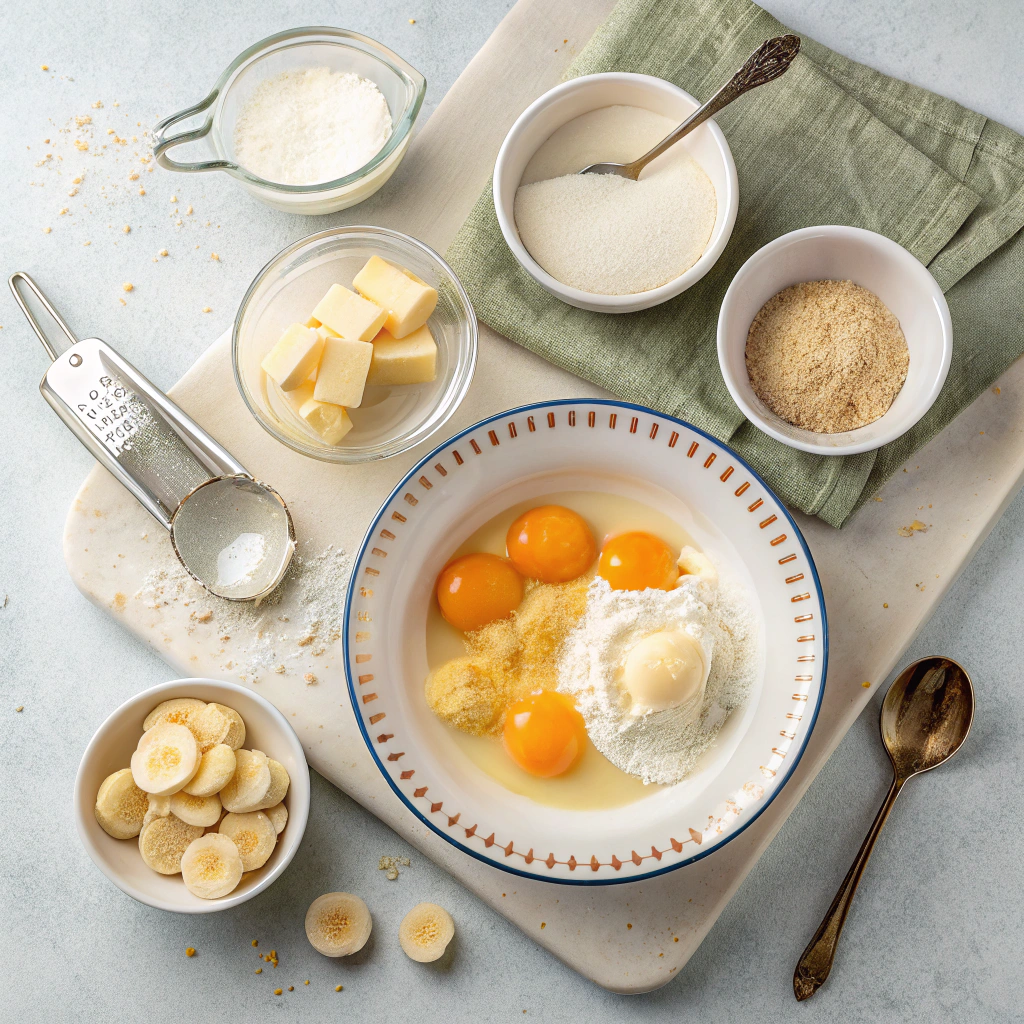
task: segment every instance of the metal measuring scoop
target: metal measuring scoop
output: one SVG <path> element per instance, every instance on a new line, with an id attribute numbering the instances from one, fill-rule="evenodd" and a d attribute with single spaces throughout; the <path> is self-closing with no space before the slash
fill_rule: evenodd
<path id="1" fill-rule="evenodd" d="M 789 34 L 767 40 L 751 56 L 737 73 L 709 100 L 701 106 L 664 139 L 639 158 L 629 163 L 606 162 L 589 165 L 577 173 L 583 174 L 612 174 L 636 180 L 645 166 L 677 142 L 741 95 L 784 74 L 799 51 L 801 41 L 798 36 Z"/>
<path id="2" fill-rule="evenodd" d="M 95 337 L 80 341 L 29 275 L 17 271 L 8 281 L 16 300 L 52 361 L 39 386 L 43 396 L 99 463 L 126 487 L 169 533 L 174 552 L 188 573 L 214 595 L 233 601 L 256 600 L 269 594 L 283 578 L 295 547 L 294 526 L 285 502 L 273 488 L 259 482 L 216 441 L 107 344 Z M 20 289 L 25 286 L 64 338 L 60 349 L 55 347 Z"/>
<path id="3" fill-rule="evenodd" d="M 794 992 L 798 1002 L 810 998 L 829 976 L 840 936 L 855 892 L 879 834 L 903 786 L 908 779 L 938 766 L 953 756 L 967 738 L 973 719 L 975 703 L 973 687 L 967 672 L 956 662 L 942 657 L 929 657 L 909 665 L 891 685 L 883 701 L 880 717 L 882 738 L 894 770 L 893 783 L 848 873 L 814 936 L 799 960 L 794 976 Z"/>

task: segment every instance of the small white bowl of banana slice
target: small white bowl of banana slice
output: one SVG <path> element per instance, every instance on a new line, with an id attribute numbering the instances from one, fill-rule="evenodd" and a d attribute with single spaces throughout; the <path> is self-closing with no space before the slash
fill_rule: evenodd
<path id="1" fill-rule="evenodd" d="M 102 723 L 86 749 L 77 774 L 74 803 L 78 831 L 89 854 L 103 873 L 130 897 L 155 908 L 182 913 L 209 913 L 238 905 L 267 888 L 287 867 L 299 845 L 307 822 L 310 790 L 308 768 L 300 742 L 284 716 L 265 699 L 239 685 L 207 679 L 181 679 L 150 688 L 120 706 Z"/>

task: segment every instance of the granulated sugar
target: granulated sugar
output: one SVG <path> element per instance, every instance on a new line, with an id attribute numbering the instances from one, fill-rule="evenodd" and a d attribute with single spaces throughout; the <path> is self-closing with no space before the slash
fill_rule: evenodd
<path id="1" fill-rule="evenodd" d="M 386 99 L 374 83 L 351 72 L 335 72 L 325 67 L 283 72 L 258 84 L 239 115 L 234 130 L 235 159 L 244 167 L 266 180 L 284 184 L 303 185 L 334 180 L 358 170 L 381 151 L 392 131 L 392 121 Z"/>
<path id="2" fill-rule="evenodd" d="M 612 175 L 572 173 L 597 160 L 621 162 L 638 157 L 676 127 L 674 121 L 638 107 L 612 106 L 585 114 L 559 129 L 543 144 L 529 163 L 514 201 L 514 218 L 522 242 L 536 262 L 559 282 L 592 293 L 608 295 L 632 294 L 656 288 L 679 276 L 695 264 L 707 247 L 717 215 L 717 197 L 709 177 L 679 144 L 644 169 L 638 182 Z M 538 173 L 552 175 L 538 181 Z"/>
<path id="3" fill-rule="evenodd" d="M 300 673 L 307 685 L 316 684 L 316 674 L 305 671 L 311 659 L 324 656 L 334 642 L 341 638 L 351 561 L 343 550 L 330 546 L 316 555 L 295 554 L 282 583 L 260 604 L 226 601 L 212 596 L 189 576 L 177 562 L 149 572 L 135 598 L 154 611 L 173 606 L 188 611 L 188 634 L 199 639 L 208 639 L 225 653 L 221 668 L 254 683 L 269 672 L 280 674 Z"/>

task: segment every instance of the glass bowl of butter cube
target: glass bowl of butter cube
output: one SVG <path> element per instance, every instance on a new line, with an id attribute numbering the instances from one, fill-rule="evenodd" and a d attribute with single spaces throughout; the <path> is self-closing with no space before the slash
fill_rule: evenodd
<path id="1" fill-rule="evenodd" d="M 468 296 L 451 268 L 431 248 L 409 236 L 381 227 L 347 226 L 312 234 L 283 249 L 257 276 L 240 305 L 233 328 L 232 357 L 236 381 L 246 405 L 266 431 L 295 451 L 327 462 L 358 463 L 383 459 L 408 450 L 435 433 L 452 416 L 469 389 L 476 363 L 478 342 L 477 320 Z"/>

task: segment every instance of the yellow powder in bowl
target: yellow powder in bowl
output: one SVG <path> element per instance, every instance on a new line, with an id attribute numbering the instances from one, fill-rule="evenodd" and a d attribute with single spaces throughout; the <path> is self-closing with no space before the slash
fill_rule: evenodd
<path id="1" fill-rule="evenodd" d="M 425 688 L 426 702 L 439 718 L 465 732 L 475 735 L 499 735 L 503 727 L 506 709 L 514 701 L 531 692 L 555 688 L 558 653 L 565 638 L 584 613 L 589 576 L 564 584 L 543 584 L 529 580 L 523 601 L 511 617 L 493 622 L 465 637 L 466 656 L 448 661 L 429 676 Z"/>

